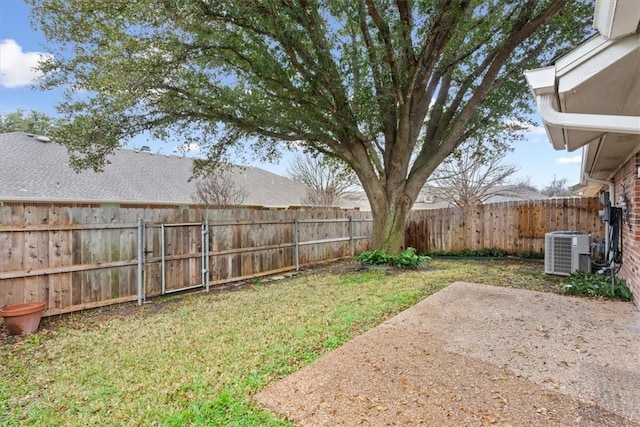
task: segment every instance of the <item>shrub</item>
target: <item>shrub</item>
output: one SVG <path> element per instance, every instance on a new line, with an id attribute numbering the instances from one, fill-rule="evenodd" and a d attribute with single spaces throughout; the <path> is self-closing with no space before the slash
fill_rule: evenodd
<path id="1" fill-rule="evenodd" d="M 430 257 L 418 255 L 414 248 L 407 248 L 406 250 L 397 255 L 391 255 L 381 250 L 365 251 L 355 257 L 361 264 L 372 265 L 388 265 L 400 268 L 408 268 L 415 269 L 419 267 L 419 265 L 430 259 Z"/>
<path id="2" fill-rule="evenodd" d="M 395 267 L 400 268 L 408 268 L 415 269 L 419 267 L 419 265 L 431 258 L 424 256 L 418 255 L 415 249 L 410 247 L 396 256 L 391 256 L 391 262 Z"/>
<path id="3" fill-rule="evenodd" d="M 385 265 L 389 264 L 391 256 L 382 250 L 377 249 L 375 250 L 362 252 L 355 257 L 361 264 L 374 265 Z"/>
<path id="4" fill-rule="evenodd" d="M 564 283 L 560 285 L 560 292 L 565 294 L 589 296 L 599 296 L 609 298 L 613 298 L 628 301 L 632 300 L 632 294 L 625 280 L 616 277 L 613 288 L 610 276 L 597 274 L 589 275 L 577 270 L 569 276 Z"/>

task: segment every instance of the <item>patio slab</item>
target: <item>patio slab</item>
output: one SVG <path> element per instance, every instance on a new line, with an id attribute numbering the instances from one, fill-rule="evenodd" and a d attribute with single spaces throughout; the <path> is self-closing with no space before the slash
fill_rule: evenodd
<path id="1" fill-rule="evenodd" d="M 356 425 L 527 425 L 640 426 L 640 314 L 632 303 L 592 300 L 537 292 L 460 282 L 456 282 L 293 374 L 269 386 L 255 397 L 259 403 L 299 425 L 319 426 Z"/>

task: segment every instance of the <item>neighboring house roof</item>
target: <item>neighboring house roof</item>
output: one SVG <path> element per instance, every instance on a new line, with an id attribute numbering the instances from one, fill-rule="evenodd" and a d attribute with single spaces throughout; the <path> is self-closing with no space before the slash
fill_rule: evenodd
<path id="1" fill-rule="evenodd" d="M 532 188 L 519 186 L 499 186 L 495 191 L 503 194 L 499 195 L 493 195 L 483 202 L 484 204 L 510 201 L 537 200 L 548 199 L 547 196 Z M 412 208 L 413 210 L 428 209 L 436 209 L 456 206 L 451 202 L 442 200 L 438 198 L 438 189 L 432 186 L 424 186 Z M 356 202 L 361 210 L 369 210 L 371 209 L 366 196 L 364 192 L 354 192 L 348 196 L 348 199 Z"/>
<path id="2" fill-rule="evenodd" d="M 511 201 L 536 200 L 548 199 L 547 196 L 532 188 L 519 186 L 513 186 L 506 185 L 502 186 L 498 186 L 492 189 L 491 193 L 500 193 L 490 196 L 480 204 L 497 203 Z M 450 201 L 442 200 L 438 199 L 438 189 L 426 186 L 423 190 L 416 203 L 413 208 L 416 209 L 434 209 L 458 206 Z"/>
<path id="3" fill-rule="evenodd" d="M 195 181 L 191 181 L 193 158 L 120 148 L 108 158 L 111 163 L 100 173 L 87 170 L 77 173 L 70 167 L 66 148 L 54 142 L 41 142 L 37 138 L 21 132 L 0 134 L 0 200 L 36 200 L 90 202 L 124 202 L 172 204 L 181 205 L 196 203 L 193 198 L 196 187 Z M 258 168 L 234 166 L 231 173 L 238 185 L 249 193 L 244 205 L 283 206 L 301 205 L 307 189 L 303 184 Z"/>
<path id="4" fill-rule="evenodd" d="M 547 133 L 555 149 L 573 151 L 583 147 L 581 187 L 586 194 L 593 194 L 612 178 L 625 161 L 640 150 L 640 38 L 637 32 L 640 21 L 640 10 L 637 0 L 596 0 L 594 25 L 600 33 L 556 61 L 553 66 L 524 72 L 525 76 L 534 95 Z"/>

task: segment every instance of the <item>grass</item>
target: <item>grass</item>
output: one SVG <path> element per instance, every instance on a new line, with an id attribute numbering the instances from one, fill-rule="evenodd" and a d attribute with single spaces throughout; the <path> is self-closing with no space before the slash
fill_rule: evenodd
<path id="1" fill-rule="evenodd" d="M 91 313 L 69 316 L 56 323 L 56 327 L 22 339 L 0 345 L 0 426 L 24 425 L 55 426 L 113 425 L 172 426 L 195 425 L 256 426 L 285 426 L 289 423 L 253 404 L 252 396 L 270 383 L 309 364 L 320 356 L 405 309 L 454 281 L 461 280 L 540 290 L 556 289 L 557 283 L 542 274 L 542 265 L 493 261 L 441 260 L 429 262 L 430 270 L 391 274 L 384 271 L 351 272 L 339 275 L 318 272 L 267 285 L 255 284 L 234 292 L 186 295 L 178 301 L 157 301 L 124 315 Z"/>

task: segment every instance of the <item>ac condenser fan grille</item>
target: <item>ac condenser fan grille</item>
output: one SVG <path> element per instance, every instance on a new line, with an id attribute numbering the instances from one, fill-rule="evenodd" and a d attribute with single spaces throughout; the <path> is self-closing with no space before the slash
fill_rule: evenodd
<path id="1" fill-rule="evenodd" d="M 561 273 L 570 274 L 572 271 L 572 242 L 570 237 L 568 238 L 557 238 L 553 239 L 553 255 L 554 269 L 557 273 Z"/>

